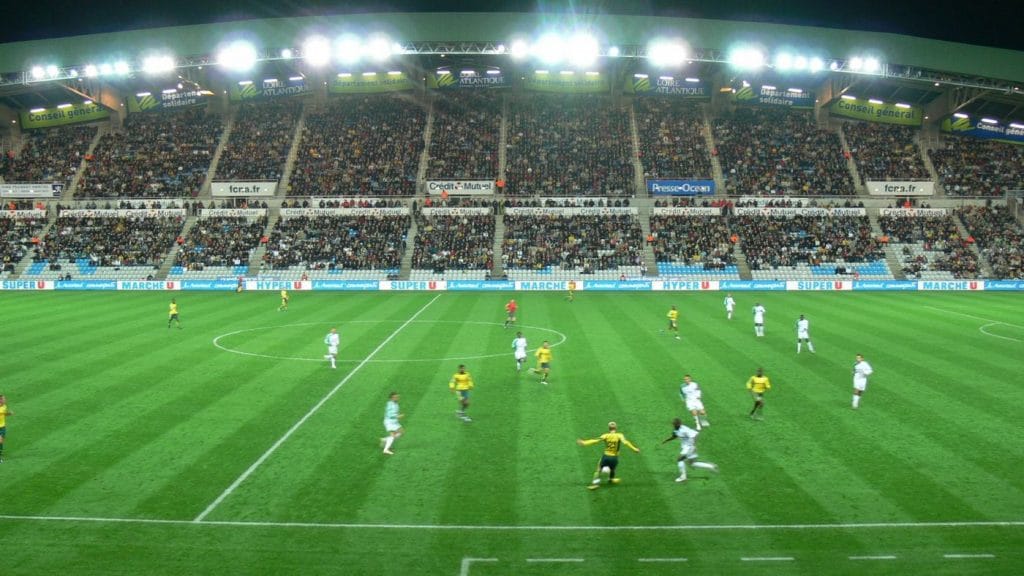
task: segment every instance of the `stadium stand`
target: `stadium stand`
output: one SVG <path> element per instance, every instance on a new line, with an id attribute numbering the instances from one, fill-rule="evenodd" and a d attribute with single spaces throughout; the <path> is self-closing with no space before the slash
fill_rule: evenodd
<path id="1" fill-rule="evenodd" d="M 614 196 L 632 195 L 634 186 L 633 151 L 628 112 L 612 103 L 609 97 L 589 95 L 522 95 L 512 100 L 508 125 L 506 165 L 506 194 L 517 195 L 583 196 L 591 195 Z"/>
<path id="2" fill-rule="evenodd" d="M 936 211 L 933 215 L 918 217 L 892 216 L 884 215 L 879 217 L 879 225 L 886 236 L 907 277 L 926 280 L 944 280 L 977 277 L 979 269 L 976 255 L 966 244 L 966 239 L 961 237 L 951 215 Z"/>
<path id="3" fill-rule="evenodd" d="M 447 94 L 434 100 L 434 116 L 429 154 L 428 179 L 473 180 L 477 179 L 496 180 L 499 174 L 499 153 L 502 105 L 502 94 L 497 90 L 479 90 L 461 94 Z"/>
<path id="4" fill-rule="evenodd" d="M 914 138 L 917 128 L 896 125 L 859 122 L 843 122 L 842 127 L 851 153 L 856 164 L 862 183 L 869 180 L 881 181 L 888 180 L 927 180 L 931 178 L 921 157 L 920 150 Z"/>
<path id="5" fill-rule="evenodd" d="M 14 271 L 16 266 L 29 252 L 38 240 L 47 223 L 45 215 L 22 218 L 9 213 L 8 217 L 0 216 L 0 278 L 6 278 Z"/>
<path id="6" fill-rule="evenodd" d="M 713 121 L 713 130 L 727 193 L 734 195 L 754 194 L 759 195 L 776 195 L 797 194 L 807 196 L 830 195 L 851 195 L 855 193 L 838 134 L 817 126 L 811 111 L 776 110 L 741 107 L 732 113 Z"/>
<path id="7" fill-rule="evenodd" d="M 995 278 L 1024 280 L 1024 228 L 1005 207 L 997 206 L 966 206 L 957 210 L 957 214 L 978 246 L 982 255 L 988 262 Z"/>
<path id="8" fill-rule="evenodd" d="M 700 105 L 689 102 L 664 98 L 638 98 L 635 103 L 636 119 L 640 148 L 639 152 L 645 178 L 712 179 L 713 173 L 710 154 L 707 147 L 705 123 Z"/>
<path id="9" fill-rule="evenodd" d="M 266 216 L 254 218 L 218 216 L 199 220 L 191 230 L 186 238 L 180 239 L 170 276 L 184 275 L 189 276 L 188 272 L 204 272 L 208 266 L 221 269 L 231 267 L 230 275 L 246 272 L 251 254 L 258 246 L 267 222 Z M 218 269 L 217 277 L 221 276 Z"/>
<path id="10" fill-rule="evenodd" d="M 216 180 L 281 180 L 294 135 L 295 129 L 302 110 L 303 100 L 294 98 L 241 104 L 237 112 L 230 136 L 221 154 L 216 171 Z"/>
<path id="11" fill-rule="evenodd" d="M 207 113 L 202 109 L 131 114 L 125 121 L 123 130 L 103 134 L 88 163 L 76 191 L 76 197 L 124 197 L 131 198 L 196 196 L 200 191 L 222 131 L 221 117 Z"/>
<path id="12" fill-rule="evenodd" d="M 503 266 L 511 280 L 540 278 L 557 280 L 584 277 L 588 279 L 617 279 L 624 275 L 628 277 L 639 277 L 642 260 L 643 238 L 637 215 L 567 215 L 553 213 L 532 215 L 503 215 L 506 232 L 502 248 Z"/>
<path id="13" fill-rule="evenodd" d="M 947 195 L 956 196 L 1002 196 L 1006 191 L 1024 189 L 1024 146 L 992 141 L 987 141 L 956 135 L 945 135 L 945 148 L 927 150 Z"/>
<path id="14" fill-rule="evenodd" d="M 659 276 L 739 279 L 739 272 L 735 261 L 733 235 L 726 217 L 716 216 L 654 215 L 650 222 L 650 239 L 657 260 Z"/>
<path id="15" fill-rule="evenodd" d="M 322 106 L 312 108 L 307 114 L 298 156 L 290 181 L 289 195 L 310 196 L 347 195 L 380 196 L 399 195 L 410 196 L 415 193 L 417 172 L 423 148 L 426 114 L 419 104 L 402 95 L 388 96 L 341 96 Z"/>
<path id="16" fill-rule="evenodd" d="M 483 214 L 417 215 L 418 232 L 414 242 L 412 259 L 413 279 L 443 272 L 447 277 L 458 277 L 462 279 L 483 279 L 494 266 L 494 250 L 495 216 L 488 212 Z"/>
<path id="17" fill-rule="evenodd" d="M 9 153 L 0 167 L 0 174 L 6 182 L 58 182 L 68 187 L 85 156 L 91 142 L 97 133 L 97 127 L 93 125 L 61 127 L 38 130 L 27 133 L 24 143 L 19 154 Z"/>

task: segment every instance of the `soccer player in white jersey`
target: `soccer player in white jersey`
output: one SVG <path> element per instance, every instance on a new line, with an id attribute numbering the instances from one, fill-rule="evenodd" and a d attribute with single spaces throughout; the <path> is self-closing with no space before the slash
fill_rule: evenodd
<path id="1" fill-rule="evenodd" d="M 388 455 L 393 455 L 391 448 L 395 440 L 403 434 L 403 430 L 399 421 L 404 415 L 400 413 L 399 402 L 399 394 L 396 392 L 391 392 L 385 410 L 385 416 L 383 422 L 387 436 L 380 439 L 383 445 L 383 454 Z"/>
<path id="2" fill-rule="evenodd" d="M 702 392 L 697 382 L 693 381 L 690 375 L 686 374 L 684 377 L 684 382 L 680 389 L 680 394 L 688 410 L 694 418 L 696 429 L 700 430 L 704 427 L 709 427 L 709 422 L 707 419 L 705 408 L 702 401 Z"/>
<path id="3" fill-rule="evenodd" d="M 754 321 L 755 335 L 758 337 L 764 337 L 764 319 L 766 311 L 764 307 L 759 303 L 756 303 L 752 310 Z"/>
<path id="4" fill-rule="evenodd" d="M 528 346 L 526 338 L 522 334 L 522 332 L 517 332 L 515 339 L 512 342 L 512 347 L 514 350 L 514 356 L 516 364 L 516 370 L 520 372 L 527 357 L 527 350 Z"/>
<path id="5" fill-rule="evenodd" d="M 811 353 L 815 353 L 814 347 L 809 335 L 809 319 L 808 321 L 802 313 L 796 323 L 797 341 L 797 354 L 801 353 L 803 343 L 806 342 L 808 348 Z"/>
<path id="6" fill-rule="evenodd" d="M 871 365 L 867 362 L 861 354 L 856 354 L 856 362 L 853 368 L 853 386 L 852 409 L 858 409 L 861 397 L 867 386 L 868 378 L 873 372 Z"/>
<path id="7" fill-rule="evenodd" d="M 676 439 L 680 440 L 681 444 L 680 454 L 677 461 L 677 465 L 680 475 L 676 478 L 676 482 L 681 483 L 687 481 L 687 476 L 686 465 L 688 464 L 693 467 L 707 469 L 717 473 L 719 468 L 714 463 L 701 461 L 697 460 L 698 456 L 696 449 L 696 442 L 699 432 L 684 425 L 681 419 L 675 418 L 673 421 L 673 433 L 662 442 L 666 443 Z"/>
<path id="8" fill-rule="evenodd" d="M 727 319 L 731 321 L 736 303 L 731 294 L 727 294 L 724 300 L 724 304 L 727 314 Z"/>
<path id="9" fill-rule="evenodd" d="M 336 369 L 336 361 L 338 350 L 340 343 L 340 336 L 337 332 L 337 328 L 332 328 L 330 332 L 324 337 L 324 343 L 328 348 L 328 353 L 323 357 L 330 361 L 332 369 Z"/>

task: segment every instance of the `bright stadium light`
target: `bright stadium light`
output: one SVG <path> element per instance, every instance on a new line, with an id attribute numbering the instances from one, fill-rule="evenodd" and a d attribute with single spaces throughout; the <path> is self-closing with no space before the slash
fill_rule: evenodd
<path id="1" fill-rule="evenodd" d="M 58 76 L 59 70 L 57 66 L 53 65 L 48 65 L 45 70 L 47 77 L 54 78 Z"/>
<path id="2" fill-rule="evenodd" d="M 46 111 L 46 109 L 44 108 L 32 108 L 31 110 L 30 108 L 30 113 L 36 114 L 41 113 Z"/>
<path id="3" fill-rule="evenodd" d="M 57 108 L 60 109 L 64 109 L 72 107 L 72 104 L 68 103 L 64 103 L 57 105 Z"/>
<path id="4" fill-rule="evenodd" d="M 876 58 L 865 58 L 863 64 L 863 68 L 866 73 L 875 73 L 879 71 L 881 67 L 879 60 Z"/>
<path id="5" fill-rule="evenodd" d="M 343 64 L 353 64 L 357 62 L 361 59 L 364 48 L 359 38 L 352 34 L 344 34 L 335 41 L 334 50 L 334 56 L 337 61 Z"/>
<path id="6" fill-rule="evenodd" d="M 99 70 L 96 65 L 89 64 L 84 69 L 84 75 L 87 77 L 95 77 L 99 74 Z"/>
<path id="7" fill-rule="evenodd" d="M 378 36 L 370 39 L 364 46 L 364 53 L 367 58 L 373 61 L 384 61 L 391 57 L 394 52 L 392 44 L 386 37 Z"/>
<path id="8" fill-rule="evenodd" d="M 217 58 L 218 64 L 232 71 L 243 72 L 251 70 L 255 65 L 258 59 L 258 54 L 254 45 L 247 41 L 239 40 L 231 43 L 225 47 L 218 53 Z"/>
<path id="9" fill-rule="evenodd" d="M 699 83 L 701 79 L 692 77 L 687 77 L 686 79 L 685 77 L 685 82 L 692 83 Z"/>
<path id="10" fill-rule="evenodd" d="M 302 56 L 309 65 L 316 67 L 324 66 L 330 61 L 331 55 L 331 49 L 330 42 L 325 38 L 321 36 L 314 36 L 305 40 L 302 49 Z"/>
<path id="11" fill-rule="evenodd" d="M 794 60 L 793 56 L 787 53 L 781 53 L 776 55 L 774 63 L 774 66 L 781 71 L 787 71 L 795 67 L 794 64 Z"/>
<path id="12" fill-rule="evenodd" d="M 848 66 L 850 70 L 857 72 L 861 71 L 864 67 L 864 60 L 859 57 L 852 57 L 848 62 Z"/>
<path id="13" fill-rule="evenodd" d="M 511 54 L 514 59 L 521 59 L 527 56 L 529 52 L 529 45 L 525 41 L 521 40 L 517 40 L 512 43 L 510 51 Z"/>
<path id="14" fill-rule="evenodd" d="M 953 116 L 959 119 L 968 119 L 969 115 L 962 113 L 957 112 L 959 113 L 954 113 Z"/>
<path id="15" fill-rule="evenodd" d="M 1009 124 L 1009 127 L 1018 130 L 1024 130 L 1024 124 L 1014 122 Z"/>
<path id="16" fill-rule="evenodd" d="M 841 95 L 841 98 L 845 100 L 854 100 L 858 99 L 854 96 L 849 94 L 845 94 Z"/>
<path id="17" fill-rule="evenodd" d="M 111 75 L 114 71 L 113 65 L 108 63 L 104 63 L 99 66 L 99 73 L 102 75 Z"/>
<path id="18" fill-rule="evenodd" d="M 800 71 L 804 70 L 808 68 L 808 58 L 802 55 L 798 55 L 793 58 L 793 63 L 792 65 L 794 69 Z"/>
<path id="19" fill-rule="evenodd" d="M 119 75 L 125 75 L 129 74 L 130 70 L 129 64 L 125 61 L 117 61 L 113 66 L 114 72 Z"/>
<path id="20" fill-rule="evenodd" d="M 729 62 L 736 68 L 743 70 L 755 70 L 760 68 L 765 64 L 765 59 L 762 52 L 754 48 L 739 48 L 730 53 L 729 58 Z"/>
<path id="21" fill-rule="evenodd" d="M 533 53 L 536 58 L 545 63 L 550 64 L 555 64 L 561 62 L 566 55 L 567 49 L 565 40 L 558 33 L 547 33 L 539 38 L 533 47 Z"/>
<path id="22" fill-rule="evenodd" d="M 174 60 L 171 56 L 164 55 L 160 56 L 150 56 L 143 59 L 142 68 L 143 72 L 147 74 L 155 74 L 167 72 L 173 69 L 175 64 Z"/>
<path id="23" fill-rule="evenodd" d="M 586 33 L 581 32 L 575 34 L 569 39 L 567 48 L 568 60 L 571 64 L 579 68 L 588 67 L 596 61 L 599 55 L 600 49 L 597 39 L 591 35 Z"/>
<path id="24" fill-rule="evenodd" d="M 45 69 L 41 66 L 34 66 L 31 70 L 31 74 L 32 78 L 37 80 L 45 77 Z"/>
<path id="25" fill-rule="evenodd" d="M 825 66 L 824 62 L 821 58 L 817 57 L 813 57 L 809 59 L 808 66 L 809 72 L 815 73 L 823 70 Z"/>
<path id="26" fill-rule="evenodd" d="M 871 98 L 868 100 L 870 104 L 880 105 L 884 103 L 883 101 L 878 99 Z"/>
<path id="27" fill-rule="evenodd" d="M 620 48 L 617 46 L 611 46 L 608 50 L 608 56 L 614 58 L 619 57 L 620 53 Z"/>
<path id="28" fill-rule="evenodd" d="M 799 88 L 788 88 L 787 91 L 788 93 L 797 94 L 802 94 L 803 90 Z"/>
<path id="29" fill-rule="evenodd" d="M 904 103 L 897 103 L 894 105 L 898 108 L 905 109 L 909 109 L 912 107 L 908 104 Z"/>
<path id="30" fill-rule="evenodd" d="M 981 122 L 992 125 L 998 124 L 998 121 L 994 119 L 990 118 L 983 118 L 982 117 Z"/>
<path id="31" fill-rule="evenodd" d="M 281 50 L 280 55 L 281 59 L 290 59 L 293 57 L 293 53 L 291 49 L 286 48 Z"/>
<path id="32" fill-rule="evenodd" d="M 687 57 L 687 51 L 685 46 L 681 42 L 662 40 L 656 40 L 649 44 L 647 52 L 648 58 L 653 65 L 660 67 L 674 67 L 683 64 Z"/>

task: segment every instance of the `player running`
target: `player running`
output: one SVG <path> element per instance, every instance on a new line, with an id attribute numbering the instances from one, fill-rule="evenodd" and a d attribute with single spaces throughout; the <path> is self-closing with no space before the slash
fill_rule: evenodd
<path id="1" fill-rule="evenodd" d="M 522 334 L 522 332 L 517 332 L 515 338 L 512 342 L 512 347 L 514 351 L 514 356 L 516 364 L 516 371 L 521 371 L 527 357 L 527 350 L 528 346 L 526 338 Z"/>
<path id="2" fill-rule="evenodd" d="M 636 453 L 640 452 L 639 448 L 632 444 L 622 433 L 618 432 L 616 423 L 613 421 L 608 423 L 608 432 L 593 439 L 577 439 L 578 446 L 590 446 L 604 441 L 604 448 L 603 453 L 588 489 L 595 490 L 600 487 L 601 477 L 601 472 L 608 472 L 610 484 L 617 484 L 621 481 L 616 475 L 619 453 L 623 444 Z"/>
<path id="3" fill-rule="evenodd" d="M 679 314 L 676 306 L 674 304 L 666 315 L 668 320 L 668 329 L 669 333 L 674 333 L 675 339 L 679 340 L 680 338 L 678 324 L 678 316 Z"/>
<path id="4" fill-rule="evenodd" d="M 680 395 L 685 403 L 686 409 L 690 412 L 694 419 L 696 428 L 698 431 L 710 425 L 707 419 L 706 411 L 702 401 L 702 392 L 697 382 L 693 381 L 690 375 L 686 374 L 684 377 L 684 382 L 680 388 Z"/>
<path id="5" fill-rule="evenodd" d="M 465 414 L 469 406 L 470 392 L 474 387 L 474 383 L 471 375 L 467 372 L 464 364 L 460 364 L 457 371 L 452 377 L 449 383 L 449 387 L 453 394 L 457 396 L 459 403 L 459 408 L 456 412 L 457 417 L 467 424 L 473 420 Z"/>
<path id="6" fill-rule="evenodd" d="M 726 311 L 728 320 L 732 319 L 733 314 L 736 304 L 730 292 L 724 299 L 724 304 Z"/>
<path id="7" fill-rule="evenodd" d="M 330 361 L 332 369 L 336 369 L 336 360 L 340 343 L 340 336 L 337 332 L 337 328 L 331 328 L 330 332 L 324 337 L 324 344 L 327 345 L 327 354 L 324 355 L 324 358 Z"/>
<path id="8" fill-rule="evenodd" d="M 288 311 L 289 296 L 287 290 L 281 290 L 280 293 L 281 303 L 277 311 Z"/>
<path id="9" fill-rule="evenodd" d="M 680 440 L 681 444 L 680 454 L 677 461 L 677 465 L 680 475 L 674 480 L 678 483 L 686 482 L 687 478 L 686 464 L 696 468 L 707 469 L 717 473 L 719 468 L 714 463 L 701 461 L 697 460 L 698 456 L 696 449 L 696 442 L 699 432 L 684 425 L 681 419 L 675 418 L 673 421 L 673 431 L 671 435 L 661 443 L 666 443 L 676 439 Z"/>
<path id="10" fill-rule="evenodd" d="M 503 327 L 507 328 L 516 322 L 516 318 L 517 304 L 514 299 L 510 299 L 508 303 L 505 306 L 507 317 Z"/>
<path id="11" fill-rule="evenodd" d="M 178 306 L 175 299 L 172 299 L 169 305 L 168 320 L 167 328 L 170 329 L 172 323 L 176 323 L 178 329 L 182 328 L 179 317 Z"/>
<path id="12" fill-rule="evenodd" d="M 759 367 L 754 375 L 749 378 L 746 387 L 750 392 L 754 401 L 753 407 L 749 414 L 751 419 L 759 420 L 763 420 L 764 394 L 771 389 L 770 379 L 763 374 L 763 369 Z"/>
<path id="13" fill-rule="evenodd" d="M 388 455 L 393 455 L 391 448 L 393 444 L 404 432 L 402 427 L 399 421 L 404 415 L 400 413 L 399 403 L 400 395 L 396 392 L 391 392 L 385 410 L 385 416 L 383 422 L 387 436 L 380 439 L 383 445 L 383 454 Z"/>
<path id="14" fill-rule="evenodd" d="M 534 373 L 542 375 L 541 383 L 547 385 L 550 372 L 550 365 L 552 357 L 552 352 L 550 348 L 549 342 L 545 340 L 535 353 L 538 362 L 538 366 L 530 370 Z"/>

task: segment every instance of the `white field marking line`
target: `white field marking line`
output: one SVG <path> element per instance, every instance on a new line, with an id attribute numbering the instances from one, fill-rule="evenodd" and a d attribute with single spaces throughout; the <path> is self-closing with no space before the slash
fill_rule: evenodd
<path id="1" fill-rule="evenodd" d="M 382 349 L 406 327 L 439 298 L 441 294 L 439 293 L 402 324 L 383 341 L 361 362 L 357 365 L 333 388 L 268 449 L 205 509 L 193 521 L 199 523 L 229 496 L 299 428 L 323 406 L 327 401 Z"/>
<path id="2" fill-rule="evenodd" d="M 584 558 L 527 558 L 526 561 L 528 563 L 580 563 L 584 562 Z"/>
<path id="3" fill-rule="evenodd" d="M 495 558 L 479 558 L 465 557 L 467 558 L 462 558 L 460 566 L 459 576 L 469 576 L 471 564 L 475 562 L 496 562 L 499 560 Z"/>
<path id="4" fill-rule="evenodd" d="M 293 357 L 271 355 L 248 352 L 226 347 L 220 343 L 220 339 L 248 332 L 281 328 L 320 325 L 335 325 L 340 323 L 334 322 L 312 322 L 250 328 L 227 333 L 215 337 L 212 342 L 215 347 L 223 351 L 246 356 L 283 360 L 323 362 L 323 358 Z M 371 360 L 372 363 L 402 363 L 471 360 L 505 356 L 506 352 L 492 354 L 443 358 L 380 360 Z M 504 324 L 496 322 L 462 321 L 443 320 L 414 321 L 415 324 L 470 324 L 499 326 Z M 558 335 L 561 339 L 557 342 L 550 344 L 552 348 L 560 345 L 567 341 L 567 336 L 559 331 L 549 328 L 523 325 L 518 327 L 533 330 L 547 332 Z M 391 322 L 398 323 L 402 321 L 352 320 L 342 324 L 378 324 Z M 337 359 L 337 362 L 350 363 L 360 362 L 357 360 Z"/>
<path id="5" fill-rule="evenodd" d="M 924 305 L 923 307 L 946 313 L 953 314 L 997 324 L 1001 324 L 1021 329 L 1024 329 L 1024 326 L 1019 325 L 995 320 L 959 312 L 936 307 L 928 305 Z"/>
<path id="6" fill-rule="evenodd" d="M 848 556 L 849 560 L 894 560 L 898 557 L 894 555 L 870 555 L 868 556 Z"/>
<path id="7" fill-rule="evenodd" d="M 995 558 L 995 554 L 980 553 L 982 554 L 944 554 L 943 557 L 947 559 L 990 559 Z"/>
<path id="8" fill-rule="evenodd" d="M 1024 342 L 1024 340 L 1019 339 L 1011 337 L 1002 336 L 988 332 L 985 329 L 992 326 L 1000 325 L 1006 323 L 998 322 L 993 322 L 979 327 L 979 332 L 986 335 L 997 338 L 1019 342 Z"/>
<path id="9" fill-rule="evenodd" d="M 722 525 L 636 525 L 606 526 L 488 525 L 391 524 L 299 522 L 208 520 L 201 521 L 177 519 L 53 516 L 9 515 L 0 514 L 0 520 L 54 522 L 103 523 L 181 525 L 198 525 L 236 527 L 278 528 L 346 529 L 495 531 L 504 532 L 535 531 L 573 531 L 590 532 L 613 531 L 708 531 L 805 530 L 822 530 L 941 528 L 984 528 L 995 527 L 1024 528 L 1024 521 L 912 522 L 892 523 L 810 524 Z"/>
<path id="10" fill-rule="evenodd" d="M 786 561 L 792 561 L 796 560 L 792 557 L 741 557 L 740 560 L 746 562 L 758 562 L 765 561 L 769 562 Z"/>
<path id="11" fill-rule="evenodd" d="M 675 563 L 688 562 L 688 558 L 637 558 L 638 562 L 645 563 Z"/>

